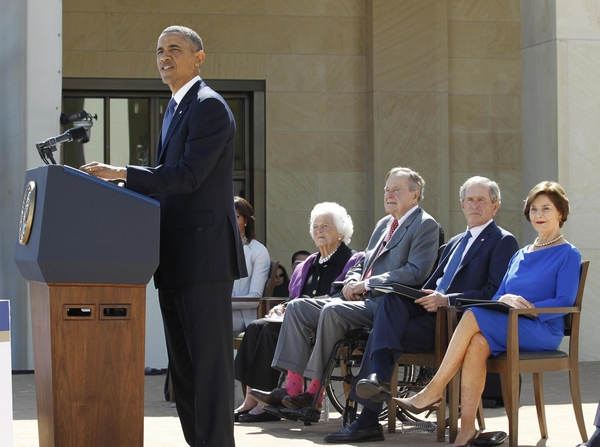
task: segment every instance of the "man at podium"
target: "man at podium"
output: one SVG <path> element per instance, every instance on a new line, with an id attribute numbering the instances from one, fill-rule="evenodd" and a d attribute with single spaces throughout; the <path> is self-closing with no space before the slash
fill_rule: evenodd
<path id="1" fill-rule="evenodd" d="M 233 377 L 231 294 L 234 280 L 247 275 L 243 251 L 233 204 L 233 171 L 235 128 L 234 118 L 224 99 L 204 83 L 199 74 L 205 55 L 201 38 L 194 30 L 180 26 L 170 26 L 161 33 L 157 47 L 157 65 L 162 80 L 171 88 L 172 96 L 165 114 L 154 168 L 137 166 L 117 167 L 95 162 L 82 166 L 80 170 L 108 181 L 122 179 L 128 189 L 151 196 L 159 201 L 161 206 L 160 261 L 154 276 L 164 322 L 170 369 L 177 408 L 186 441 L 191 446 L 206 446 L 223 447 L 234 446 L 233 427 Z"/>

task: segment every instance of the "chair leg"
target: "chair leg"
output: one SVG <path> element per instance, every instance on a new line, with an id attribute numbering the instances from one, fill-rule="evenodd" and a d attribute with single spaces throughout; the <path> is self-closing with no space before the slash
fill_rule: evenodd
<path id="1" fill-rule="evenodd" d="M 446 414 L 446 393 L 444 392 L 442 400 L 438 409 L 436 413 L 437 433 L 437 442 L 445 442 Z"/>
<path id="2" fill-rule="evenodd" d="M 545 403 L 543 387 L 543 380 L 542 373 L 533 373 L 533 378 L 534 394 L 537 414 L 541 437 L 544 439 L 548 438 L 547 426 L 545 412 Z"/>
<path id="3" fill-rule="evenodd" d="M 570 390 L 576 419 L 583 443 L 588 441 L 582 409 L 582 403 L 580 391 L 580 386 L 579 371 L 577 362 L 573 362 L 574 364 L 571 368 L 569 372 Z"/>
<path id="4" fill-rule="evenodd" d="M 509 447 L 518 447 L 518 421 L 519 399 L 519 391 L 518 386 L 519 374 L 517 370 L 515 375 L 510 371 L 506 373 L 501 373 L 501 384 L 505 408 L 509 424 Z"/>
<path id="5" fill-rule="evenodd" d="M 388 408 L 388 433 L 395 433 L 396 429 L 396 421 L 397 407 L 392 399 L 389 401 Z M 398 364 L 396 363 L 392 376 L 390 380 L 390 388 L 392 391 L 392 385 L 397 387 L 398 379 Z M 393 397 L 396 393 L 395 388 L 392 393 Z"/>
<path id="6" fill-rule="evenodd" d="M 485 425 L 485 419 L 483 406 L 483 402 L 481 399 L 479 405 L 477 412 L 477 420 L 479 428 L 481 431 L 485 430 L 486 426 Z"/>
<path id="7" fill-rule="evenodd" d="M 459 406 L 460 384 L 460 369 L 450 381 L 448 385 L 448 395 L 449 417 L 449 442 L 454 443 L 458 433 L 458 420 Z"/>

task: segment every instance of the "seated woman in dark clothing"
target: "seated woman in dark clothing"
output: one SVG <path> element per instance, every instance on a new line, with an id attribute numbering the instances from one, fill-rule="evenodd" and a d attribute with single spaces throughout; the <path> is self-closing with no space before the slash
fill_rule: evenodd
<path id="1" fill-rule="evenodd" d="M 279 265 L 277 271 L 275 281 L 275 287 L 273 291 L 273 297 L 290 297 L 288 288 L 289 284 L 289 278 L 285 269 L 283 266 Z"/>
<path id="2" fill-rule="evenodd" d="M 333 282 L 344 278 L 346 273 L 363 254 L 356 254 L 347 246 L 353 233 L 353 225 L 352 220 L 343 207 L 335 203 L 326 202 L 317 204 L 311 212 L 310 225 L 310 233 L 319 251 L 311 255 L 295 269 L 289 284 L 290 298 L 321 296 L 334 293 L 331 288 Z M 267 318 L 256 320 L 248 325 L 235 360 L 235 378 L 244 384 L 246 388 L 271 389 L 277 387 L 280 371 L 270 368 L 278 338 L 286 302 L 273 308 Z M 245 400 L 235 411 L 235 418 L 241 422 L 254 422 L 280 420 L 278 418 L 267 414 L 247 392 Z"/>

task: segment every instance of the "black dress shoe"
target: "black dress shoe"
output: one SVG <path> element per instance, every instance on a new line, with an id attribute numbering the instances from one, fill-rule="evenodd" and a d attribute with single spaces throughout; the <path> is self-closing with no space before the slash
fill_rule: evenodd
<path id="1" fill-rule="evenodd" d="M 324 442 L 335 443 L 351 443 L 356 442 L 379 441 L 385 440 L 381 423 L 375 427 L 359 430 L 359 421 L 354 421 L 354 422 L 342 430 L 336 433 L 329 434 L 324 437 Z"/>
<path id="2" fill-rule="evenodd" d="M 243 414 L 247 414 L 250 410 L 245 410 L 240 412 L 234 411 L 234 422 L 239 422 L 239 416 Z"/>
<path id="3" fill-rule="evenodd" d="M 255 389 L 251 389 L 249 392 L 252 397 L 257 401 L 265 406 L 272 407 L 283 407 L 282 399 L 289 396 L 286 390 L 277 388 L 270 392 L 263 391 Z"/>
<path id="4" fill-rule="evenodd" d="M 312 408 L 315 396 L 307 392 L 306 392 L 296 396 L 288 396 L 282 399 L 282 404 L 286 407 L 291 409 L 295 409 Z M 319 411 L 320 413 L 322 405 L 317 403 L 316 402 L 314 410 Z"/>
<path id="5" fill-rule="evenodd" d="M 366 379 L 361 379 L 356 386 L 356 392 L 358 396 L 364 399 L 367 399 L 373 402 L 387 402 L 391 400 L 390 383 L 379 380 L 376 374 L 374 373 L 369 375 Z"/>
<path id="6" fill-rule="evenodd" d="M 260 414 L 256 415 L 249 413 L 244 414 L 240 414 L 239 419 L 239 423 L 249 423 L 268 422 L 279 421 L 280 417 L 275 416 L 271 414 L 265 412 Z"/>

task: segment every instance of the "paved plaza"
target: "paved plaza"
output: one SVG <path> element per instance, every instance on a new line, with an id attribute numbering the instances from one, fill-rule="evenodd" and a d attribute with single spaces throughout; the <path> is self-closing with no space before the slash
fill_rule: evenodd
<path id="1" fill-rule="evenodd" d="M 544 375 L 544 380 L 549 439 L 541 440 L 533 400 L 533 393 L 530 375 L 524 375 L 521 400 L 519 438 L 521 446 L 552 447 L 573 447 L 581 442 L 573 413 L 568 390 L 568 377 L 566 373 L 549 373 Z M 236 446 L 241 447 L 266 447 L 330 445 L 322 441 L 325 434 L 340 430 L 340 415 L 332 410 L 329 420 L 306 426 L 299 422 L 284 421 L 253 424 L 235 424 Z M 145 447 L 186 447 L 175 409 L 163 397 L 164 376 L 146 376 L 145 429 Z M 13 375 L 14 435 L 14 447 L 38 447 L 34 375 Z M 583 362 L 581 366 L 581 385 L 585 418 L 589 436 L 594 428 L 592 423 L 600 395 L 600 362 Z M 401 428 L 398 424 L 396 434 L 386 434 L 386 441 L 357 444 L 364 446 L 408 446 L 439 447 L 447 444 L 436 442 L 435 433 L 401 433 Z M 508 422 L 503 408 L 485 409 L 487 430 L 499 430 L 508 431 Z M 238 382 L 236 389 L 237 400 L 241 401 L 241 389 Z"/>

